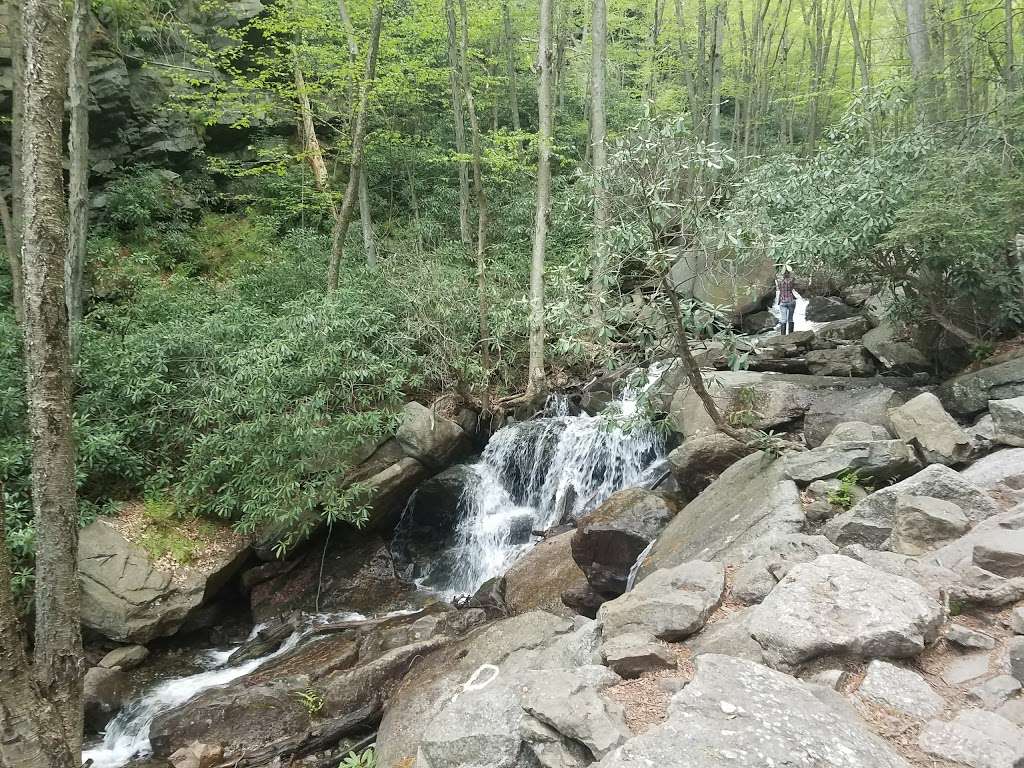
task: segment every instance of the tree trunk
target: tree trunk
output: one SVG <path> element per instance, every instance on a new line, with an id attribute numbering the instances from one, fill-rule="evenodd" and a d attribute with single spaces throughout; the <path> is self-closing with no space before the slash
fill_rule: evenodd
<path id="1" fill-rule="evenodd" d="M 917 101 L 920 112 L 930 120 L 934 106 L 933 100 L 931 57 L 925 0 L 906 0 L 908 47 L 912 75 L 915 81 Z"/>
<path id="2" fill-rule="evenodd" d="M 714 47 L 711 57 L 711 97 L 708 142 L 712 144 L 719 144 L 721 140 L 721 97 L 722 71 L 722 50 L 724 43 L 724 30 L 726 18 L 725 0 L 718 0 L 716 5 L 714 25 Z"/>
<path id="3" fill-rule="evenodd" d="M 10 24 L 10 42 L 12 61 L 11 163 L 11 183 L 10 206 L 13 242 L 13 251 L 9 249 L 9 262 L 11 267 L 15 315 L 19 322 L 23 322 L 24 273 L 21 264 L 21 245 L 23 214 L 23 183 L 22 178 L 25 74 L 23 16 L 22 2 L 14 2 L 7 5 Z"/>
<path id="4" fill-rule="evenodd" d="M 845 0 L 846 11 L 852 39 L 857 68 L 860 75 L 861 89 L 866 93 L 870 87 L 870 80 L 867 62 L 862 45 L 858 26 L 853 9 L 852 0 Z"/>
<path id="5" fill-rule="evenodd" d="M 362 234 L 367 266 L 371 269 L 377 269 L 377 257 L 368 191 L 365 168 L 360 168 L 358 196 Z"/>
<path id="6" fill-rule="evenodd" d="M 695 85 L 691 59 L 685 36 L 683 13 L 683 8 L 681 0 L 675 0 L 675 8 L 677 31 L 677 37 L 683 81 L 691 114 L 692 125 L 695 136 L 701 135 L 702 116 L 698 101 L 698 97 Z"/>
<path id="7" fill-rule="evenodd" d="M 465 0 L 459 0 L 461 21 L 461 44 L 459 48 L 459 58 L 462 86 L 468 113 L 471 133 L 473 176 L 473 192 L 478 214 L 476 253 L 476 265 L 478 296 L 478 324 L 481 361 L 484 377 L 481 404 L 482 413 L 486 415 L 490 408 L 490 371 L 491 367 L 490 352 L 489 307 L 487 293 L 487 277 L 486 264 L 488 207 L 482 176 L 482 153 L 479 126 L 468 63 L 468 14 Z M 451 0 L 447 0 L 450 9 Z"/>
<path id="8" fill-rule="evenodd" d="M 303 149 L 313 174 L 315 188 L 322 193 L 326 193 L 330 189 L 328 168 L 325 162 L 320 144 L 315 132 L 315 125 L 311 106 L 297 50 L 293 48 L 294 72 L 294 79 L 299 107 Z"/>
<path id="9" fill-rule="evenodd" d="M 20 325 L 23 321 L 23 274 L 20 255 L 17 245 L 18 240 L 5 193 L 0 193 L 0 222 L 3 228 L 5 245 L 12 282 L 12 302 L 16 321 Z"/>
<path id="10" fill-rule="evenodd" d="M 368 267 L 375 269 L 377 265 L 377 258 L 374 232 L 372 222 L 365 168 L 361 168 L 358 192 L 361 224 L 366 258 Z M 338 0 L 339 13 L 346 35 L 350 61 L 354 72 L 358 57 L 358 44 L 352 22 L 347 10 L 345 0 Z"/>
<path id="11" fill-rule="evenodd" d="M 515 132 L 521 131 L 521 120 L 519 111 L 516 57 L 516 39 L 513 33 L 511 14 L 509 6 L 510 0 L 502 0 L 503 27 L 507 60 L 507 69 L 512 127 Z"/>
<path id="12" fill-rule="evenodd" d="M 460 87 L 458 34 L 454 9 L 451 2 L 446 2 L 445 10 L 448 34 L 448 54 L 450 70 L 449 74 L 451 94 L 451 102 L 454 126 L 455 148 L 458 156 L 459 192 L 459 212 L 460 238 L 463 245 L 468 251 L 472 246 L 472 230 L 470 220 L 470 191 L 468 166 L 466 162 L 467 148 L 463 107 L 463 95 Z"/>
<path id="13" fill-rule="evenodd" d="M 42 695 L 54 704 L 62 726 L 61 733 L 71 753 L 77 757 L 82 747 L 82 654 L 77 563 L 77 514 L 72 412 L 71 364 L 64 282 L 64 263 L 68 242 L 67 215 L 62 168 L 62 126 L 67 85 L 68 26 L 60 0 L 25 0 L 23 19 L 26 57 L 23 186 L 25 195 L 22 244 L 25 275 L 25 333 L 26 387 L 32 447 L 32 493 L 36 534 L 36 611 L 34 675 Z"/>
<path id="14" fill-rule="evenodd" d="M 539 0 L 538 78 L 538 113 L 539 117 L 536 204 L 530 280 L 529 363 L 527 394 L 534 398 L 547 390 L 544 362 L 545 329 L 544 308 L 544 282 L 546 235 L 550 208 L 551 176 L 550 159 L 553 129 L 552 108 L 552 69 L 554 56 L 551 47 L 551 39 L 553 19 L 553 0 Z"/>
<path id="15" fill-rule="evenodd" d="M 607 162 L 606 136 L 607 132 L 606 107 L 607 32 L 607 9 L 606 0 L 594 0 L 592 26 L 591 100 L 590 130 L 594 184 L 594 231 L 592 249 L 591 278 L 591 317 L 596 336 L 603 324 L 603 312 L 602 303 L 607 259 L 608 231 L 610 218 L 610 202 L 605 177 Z"/>
<path id="16" fill-rule="evenodd" d="M 4 503 L 3 484 L 0 482 L 0 687 L 4 692 L 0 700 L 0 764 L 6 768 L 76 768 L 78 761 L 61 735 L 62 726 L 53 704 L 44 698 L 31 675 L 31 669 L 26 656 L 16 608 L 9 588 L 11 577 L 4 527 Z"/>
<path id="17" fill-rule="evenodd" d="M 72 359 L 77 357 L 79 333 L 78 326 L 82 319 L 84 310 L 84 268 L 87 250 L 89 199 L 89 78 L 88 61 L 91 45 L 91 14 L 89 0 L 74 0 L 70 28 L 70 59 L 68 92 L 70 108 L 70 129 L 68 146 L 69 160 L 69 237 L 65 269 L 66 295 Z"/>
<path id="18" fill-rule="evenodd" d="M 363 167 L 363 157 L 368 118 L 369 95 L 375 79 L 383 12 L 381 1 L 377 0 L 373 8 L 368 52 L 363 79 L 360 85 L 360 94 L 355 126 L 353 133 L 352 153 L 349 176 L 343 200 L 332 233 L 332 250 L 328 268 L 327 288 L 329 292 L 337 291 L 341 260 L 343 255 L 346 236 L 357 201 L 359 182 Z"/>

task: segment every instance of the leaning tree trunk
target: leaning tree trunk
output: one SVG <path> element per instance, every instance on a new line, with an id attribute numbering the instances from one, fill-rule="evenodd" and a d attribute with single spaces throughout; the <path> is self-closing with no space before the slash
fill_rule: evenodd
<path id="1" fill-rule="evenodd" d="M 4 503 L 3 484 L 0 482 L 0 689 L 4 692 L 0 699 L 0 764 L 6 768 L 73 768 L 79 764 L 61 734 L 62 728 L 58 714 L 52 703 L 43 696 L 32 677 L 19 624 L 17 610 L 10 590 L 11 576 L 4 527 Z"/>
<path id="2" fill-rule="evenodd" d="M 544 319 L 544 278 L 546 237 L 550 206 L 551 178 L 550 160 L 553 128 L 552 111 L 552 78 L 553 52 L 551 48 L 553 17 L 553 0 L 540 0 L 540 14 L 538 56 L 539 79 L 538 84 L 538 114 L 539 118 L 536 204 L 530 280 L 529 367 L 527 394 L 533 398 L 547 390 L 544 363 L 545 324 Z"/>
<path id="3" fill-rule="evenodd" d="M 610 219 L 610 200 L 605 177 L 607 161 L 606 137 L 607 129 L 605 96 L 607 61 L 607 11 L 606 0 L 594 0 L 592 27 L 591 107 L 590 128 L 592 151 L 592 166 L 595 183 L 594 190 L 594 229 L 592 249 L 590 298 L 591 304 L 591 320 L 596 336 L 603 324 L 603 313 L 602 302 L 607 261 L 608 231 Z"/>
<path id="4" fill-rule="evenodd" d="M 61 734 L 72 754 L 79 756 L 82 737 L 82 655 L 77 557 L 77 517 L 72 411 L 71 364 L 64 282 L 64 262 L 68 239 L 62 169 L 62 125 L 67 82 L 68 28 L 61 0 L 25 0 L 23 17 L 26 58 L 23 179 L 24 191 L 23 261 L 26 276 L 25 299 L 25 333 L 26 385 L 32 452 L 32 495 L 36 529 L 35 644 L 33 672 L 42 695 L 54 704 L 62 725 Z"/>
<path id="5" fill-rule="evenodd" d="M 89 0 L 74 0 L 70 29 L 70 62 L 68 91 L 71 117 L 68 148 L 70 169 L 69 178 L 69 236 L 65 280 L 72 358 L 76 358 L 79 342 L 79 326 L 84 312 L 84 269 L 87 248 L 89 199 L 88 189 L 89 173 L 89 79 L 88 60 L 91 44 L 91 14 Z"/>
<path id="6" fill-rule="evenodd" d="M 353 138 L 352 154 L 348 181 L 344 197 L 332 233 L 332 251 L 328 268 L 327 288 L 329 292 L 337 291 L 340 267 L 347 232 L 357 200 L 359 181 L 363 168 L 363 157 L 368 118 L 369 95 L 375 79 L 383 12 L 382 4 L 379 0 L 374 4 L 370 34 L 370 40 L 363 80 L 360 87 L 360 96 Z"/>

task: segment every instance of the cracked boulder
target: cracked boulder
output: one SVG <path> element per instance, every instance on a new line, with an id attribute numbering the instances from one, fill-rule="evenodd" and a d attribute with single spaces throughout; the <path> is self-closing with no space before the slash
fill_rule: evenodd
<path id="1" fill-rule="evenodd" d="M 888 575 L 856 560 L 840 555 L 825 555 L 813 561 L 795 566 L 759 606 L 753 609 L 750 625 L 751 634 L 762 647 L 766 663 L 778 669 L 794 670 L 807 661 L 829 654 L 867 658 L 884 657 L 890 658 L 915 656 L 937 637 L 943 616 L 943 607 L 912 580 Z"/>
<path id="2" fill-rule="evenodd" d="M 819 480 L 834 479 L 850 473 L 856 473 L 858 477 L 882 481 L 889 481 L 903 479 L 922 469 L 913 449 L 906 443 L 900 440 L 874 440 L 870 441 L 849 441 L 824 444 L 811 450 L 788 455 L 784 460 L 788 477 L 803 486 Z"/>
<path id="3" fill-rule="evenodd" d="M 933 464 L 907 479 L 871 494 L 848 511 L 834 517 L 825 526 L 824 533 L 839 547 L 857 543 L 875 549 L 885 549 L 895 524 L 901 496 L 925 496 L 952 502 L 961 508 L 973 526 L 999 512 L 996 502 L 986 493 L 963 478 L 958 472 L 940 464 Z"/>
<path id="4" fill-rule="evenodd" d="M 670 569 L 659 570 L 639 582 L 632 591 L 601 606 L 598 612 L 598 621 L 602 626 L 602 636 L 606 639 L 629 633 L 645 633 L 663 640 L 681 640 L 697 632 L 703 627 L 711 613 L 720 605 L 725 588 L 725 574 L 723 564 L 716 562 L 692 561 Z"/>

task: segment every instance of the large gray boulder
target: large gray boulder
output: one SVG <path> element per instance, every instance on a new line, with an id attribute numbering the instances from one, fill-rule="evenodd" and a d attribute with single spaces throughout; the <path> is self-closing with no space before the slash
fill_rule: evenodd
<path id="1" fill-rule="evenodd" d="M 836 545 L 859 544 L 878 549 L 884 548 L 894 527 L 900 496 L 926 496 L 952 502 L 962 509 L 973 525 L 999 512 L 999 508 L 991 497 L 962 478 L 958 472 L 940 464 L 934 464 L 901 482 L 873 493 L 849 510 L 831 519 L 824 528 L 824 532 Z"/>
<path id="2" fill-rule="evenodd" d="M 1018 447 L 1024 447 L 1024 396 L 1001 400 L 993 400 L 989 402 L 989 410 L 993 419 L 995 430 L 995 439 L 997 443 Z"/>
<path id="3" fill-rule="evenodd" d="M 601 648 L 601 655 L 605 664 L 624 678 L 636 678 L 646 672 L 675 668 L 675 658 L 665 645 L 661 644 L 651 635 L 640 632 L 619 635 L 603 641 Z"/>
<path id="4" fill-rule="evenodd" d="M 812 296 L 808 301 L 806 309 L 806 319 L 812 322 L 830 322 L 854 317 L 859 314 L 858 310 L 848 305 L 840 298 L 827 296 Z"/>
<path id="5" fill-rule="evenodd" d="M 612 495 L 592 512 L 580 519 L 571 540 L 572 556 L 597 592 L 614 597 L 625 592 L 629 573 L 641 553 L 679 511 L 678 505 L 671 499 L 655 492 L 635 488 L 620 491 Z"/>
<path id="6" fill-rule="evenodd" d="M 904 479 L 921 469 L 921 464 L 914 451 L 907 443 L 900 440 L 875 440 L 836 442 L 815 448 L 808 451 L 790 454 L 785 459 L 786 472 L 788 477 L 801 485 L 807 485 L 815 481 L 833 479 L 855 472 L 859 478 L 875 480 L 883 482 Z"/>
<path id="7" fill-rule="evenodd" d="M 833 653 L 858 657 L 903 657 L 917 655 L 937 636 L 943 617 L 943 607 L 918 585 L 908 579 L 891 577 L 860 562 L 841 555 L 825 555 L 814 561 L 795 566 L 761 604 L 752 609 L 751 633 L 763 649 L 766 663 L 778 669 L 792 670 L 815 658 Z"/>
<path id="8" fill-rule="evenodd" d="M 78 565 L 81 589 L 81 612 L 83 625 L 112 640 L 130 643 L 146 643 L 156 638 L 171 635 L 203 604 L 213 598 L 242 565 L 250 553 L 248 542 L 240 537 L 228 537 L 226 548 L 197 567 L 186 569 L 177 577 L 158 568 L 143 548 L 127 540 L 109 520 L 100 518 L 80 531 L 79 538 Z"/>
<path id="9" fill-rule="evenodd" d="M 632 633 L 644 633 L 663 640 L 676 641 L 688 637 L 701 629 L 712 612 L 720 605 L 725 589 L 725 572 L 721 563 L 692 561 L 673 568 L 657 571 L 640 581 L 633 590 L 602 605 L 596 616 L 605 639 Z"/>
<path id="10" fill-rule="evenodd" d="M 986 368 L 952 378 L 940 387 L 937 394 L 949 410 L 960 416 L 971 416 L 986 410 L 989 401 L 1014 398 L 1024 395 L 1024 355 Z"/>
<path id="11" fill-rule="evenodd" d="M 471 449 L 471 441 L 459 425 L 417 402 L 413 401 L 406 404 L 402 409 L 396 438 L 408 456 L 435 470 L 443 469 Z"/>
<path id="12" fill-rule="evenodd" d="M 901 439 L 916 444 L 926 462 L 950 465 L 959 464 L 971 457 L 972 451 L 972 440 L 943 407 L 941 401 L 933 393 L 924 393 L 889 411 L 889 419 L 894 430 Z"/>
<path id="13" fill-rule="evenodd" d="M 684 645 L 694 657 L 704 654 L 721 654 L 759 663 L 763 662 L 763 653 L 761 647 L 750 634 L 750 620 L 753 608 L 744 608 L 728 614 L 708 625 L 699 633 L 685 641 Z"/>
<path id="14" fill-rule="evenodd" d="M 810 350 L 805 357 L 808 370 L 813 375 L 846 377 L 855 376 L 861 377 L 870 376 L 875 373 L 875 366 L 873 360 L 860 344 L 847 344 L 831 349 Z"/>
<path id="15" fill-rule="evenodd" d="M 535 611 L 490 624 L 451 646 L 424 656 L 411 665 L 402 685 L 390 700 L 378 732 L 378 766 L 414 765 L 424 739 L 448 739 L 436 726 L 452 723 L 447 733 L 454 737 L 460 727 L 467 750 L 458 754 L 473 757 L 472 750 L 486 750 L 492 737 L 516 748 L 523 739 L 509 736 L 511 724 L 524 715 L 514 691 L 506 693 L 498 689 L 524 671 L 544 669 L 566 669 L 598 663 L 599 636 L 595 622 L 584 622 L 577 630 L 572 621 L 543 612 Z M 444 715 L 444 720 L 434 723 L 435 718 L 445 713 L 449 705 L 464 701 L 471 705 L 473 700 L 464 696 L 466 687 L 477 687 L 484 693 L 495 688 L 498 701 L 479 703 L 480 711 L 494 712 L 499 722 L 493 727 L 470 706 L 471 717 L 463 720 L 455 710 Z M 436 766 L 446 768 L 456 764 L 442 761 Z M 479 766 L 490 765 L 477 754 Z M 534 759 L 524 753 L 522 760 Z"/>
<path id="16" fill-rule="evenodd" d="M 683 497 L 688 500 L 694 499 L 730 466 L 740 459 L 752 452 L 752 448 L 721 432 L 714 432 L 693 437 L 684 441 L 682 445 L 672 451 L 667 458 L 672 474 Z"/>
<path id="17" fill-rule="evenodd" d="M 819 401 L 838 391 L 847 390 L 854 391 L 871 389 L 871 379 L 866 379 L 772 373 L 751 371 L 721 371 L 704 374 L 706 388 L 722 412 L 737 424 L 758 429 L 773 429 L 800 419 Z M 686 439 L 718 431 L 708 416 L 700 399 L 689 385 L 685 382 L 674 391 L 668 410 L 674 429 Z M 847 421 L 860 417 L 854 410 L 839 421 Z"/>
<path id="18" fill-rule="evenodd" d="M 1024 578 L 1024 530 L 1004 530 L 985 533 L 975 538 L 973 546 L 973 563 L 984 570 L 1006 578 Z"/>
<path id="19" fill-rule="evenodd" d="M 903 397 L 890 387 L 877 385 L 867 387 L 823 394 L 810 405 L 804 418 L 804 435 L 808 446 L 815 447 L 821 444 L 838 424 L 855 421 L 888 428 L 889 424 L 888 413 L 890 409 L 897 406 L 903 402 Z"/>
<path id="20" fill-rule="evenodd" d="M 804 517 L 797 486 L 785 477 L 784 463 L 760 451 L 737 461 L 670 522 L 660 535 L 638 570 L 640 580 L 661 568 L 670 568 L 692 560 L 722 560 L 728 565 L 741 563 L 747 560 L 755 544 L 765 537 L 800 532 Z"/>
<path id="21" fill-rule="evenodd" d="M 926 753 L 940 759 L 975 768 L 1017 768 L 1024 763 L 1024 730 L 998 715 L 978 709 L 968 709 L 960 712 L 952 721 L 933 720 L 926 725 L 919 737 L 919 746 Z"/>
<path id="22" fill-rule="evenodd" d="M 856 316 L 850 318 L 823 323 L 815 328 L 815 340 L 812 346 L 824 348 L 850 342 L 859 341 L 863 335 L 869 331 L 871 327 L 868 319 L 862 316 Z"/>
<path id="23" fill-rule="evenodd" d="M 672 698 L 667 721 L 634 738 L 599 762 L 595 768 L 694 768 L 785 766 L 793 768 L 910 768 L 894 750 L 866 727 L 850 706 L 837 696 L 751 661 L 715 654 L 706 654 L 695 658 L 695 679 Z"/>
<path id="24" fill-rule="evenodd" d="M 914 344 L 899 334 L 893 324 L 887 320 L 883 320 L 878 326 L 864 334 L 861 341 L 865 348 L 880 364 L 886 370 L 902 374 L 910 374 L 929 370 L 930 366 L 926 357 Z"/>

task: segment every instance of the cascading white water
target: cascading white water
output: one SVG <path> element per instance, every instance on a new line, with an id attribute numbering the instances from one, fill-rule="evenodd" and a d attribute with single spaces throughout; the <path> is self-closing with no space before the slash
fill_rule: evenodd
<path id="1" fill-rule="evenodd" d="M 565 398 L 552 398 L 544 416 L 501 429 L 492 438 L 480 460 L 472 468 L 477 482 L 468 484 L 460 501 L 461 511 L 450 571 L 441 583 L 428 572 L 422 582 L 447 595 L 471 594 L 488 579 L 501 575 L 533 544 L 532 530 L 543 530 L 578 519 L 620 489 L 644 484 L 647 469 L 664 454 L 664 441 L 654 426 L 637 409 L 640 396 L 656 381 L 663 368 L 652 369 L 642 386 L 628 386 L 622 396 L 598 416 L 569 416 Z"/>
<path id="2" fill-rule="evenodd" d="M 275 651 L 261 658 L 251 660 L 236 666 L 225 667 L 231 652 L 236 649 L 206 651 L 201 654 L 200 664 L 209 668 L 196 674 L 161 682 L 122 709 L 106 728 L 102 743 L 83 752 L 83 762 L 91 759 L 93 768 L 119 768 L 133 759 L 148 756 L 151 751 L 149 735 L 151 725 L 157 716 L 183 704 L 201 692 L 214 687 L 226 684 L 255 670 L 270 660 L 293 649 L 318 626 L 326 623 L 365 619 L 362 615 L 355 613 L 319 614 L 306 616 L 301 626 Z M 256 625 L 246 640 L 255 638 L 264 625 Z"/>

